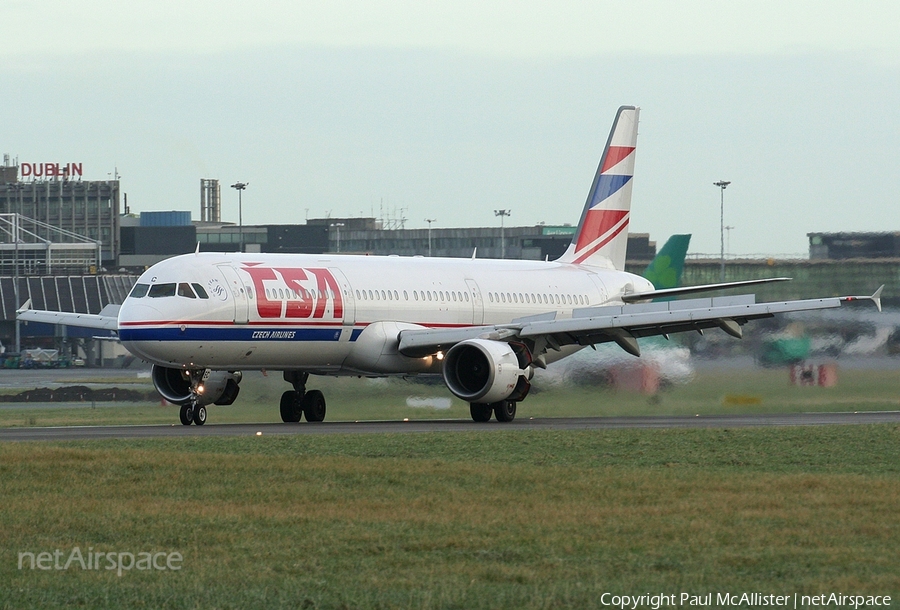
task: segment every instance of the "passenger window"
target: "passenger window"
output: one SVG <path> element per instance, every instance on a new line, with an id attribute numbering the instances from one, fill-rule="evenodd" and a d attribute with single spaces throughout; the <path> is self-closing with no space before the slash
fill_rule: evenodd
<path id="1" fill-rule="evenodd" d="M 196 296 L 188 283 L 179 283 L 177 289 L 177 296 L 184 297 L 193 299 L 197 297 Z"/>
<path id="2" fill-rule="evenodd" d="M 150 286 L 147 284 L 141 284 L 139 283 L 134 286 L 129 295 L 129 298 L 141 298 L 147 295 Z"/>
<path id="3" fill-rule="evenodd" d="M 176 283 L 166 283 L 164 284 L 158 284 L 151 286 L 148 292 L 148 296 L 151 298 L 158 298 L 175 296 L 176 292 Z"/>

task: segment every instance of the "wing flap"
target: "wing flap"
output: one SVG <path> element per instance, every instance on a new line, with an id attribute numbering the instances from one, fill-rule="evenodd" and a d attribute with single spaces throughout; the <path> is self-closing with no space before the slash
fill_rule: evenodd
<path id="1" fill-rule="evenodd" d="M 625 329 L 637 338 L 695 329 L 720 327 L 719 320 L 732 320 L 740 325 L 750 320 L 767 317 L 782 313 L 840 307 L 841 298 L 823 298 L 819 299 L 763 303 L 716 304 L 716 299 L 698 299 L 648 304 L 644 305 L 601 308 L 615 310 L 586 316 L 548 322 L 534 322 L 523 327 L 518 334 L 522 337 L 534 337 L 546 334 L 568 335 L 574 339 L 582 339 L 601 334 L 607 329 Z"/>

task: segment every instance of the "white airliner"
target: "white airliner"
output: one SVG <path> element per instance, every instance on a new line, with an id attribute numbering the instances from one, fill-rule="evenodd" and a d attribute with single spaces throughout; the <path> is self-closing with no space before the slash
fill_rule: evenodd
<path id="1" fill-rule="evenodd" d="M 717 328 L 738 338 L 745 322 L 785 312 L 839 307 L 844 300 L 871 299 L 880 307 L 880 289 L 870 297 L 844 297 L 757 304 L 753 295 L 651 303 L 654 298 L 778 280 L 783 278 L 658 290 L 645 278 L 624 271 L 639 108 L 622 106 L 617 114 L 572 242 L 563 256 L 552 262 L 535 261 L 329 255 L 195 253 L 174 257 L 152 266 L 140 278 L 116 314 L 113 307 L 96 316 L 20 309 L 19 319 L 114 329 L 129 352 L 153 364 L 152 379 L 161 396 L 180 406 L 182 424 L 204 424 L 209 404 L 229 405 L 237 398 L 243 370 L 280 370 L 293 389 L 283 393 L 279 406 L 284 422 L 323 421 L 327 409 L 322 392 L 306 389 L 309 375 L 371 376 L 441 374 L 450 393 L 468 402 L 474 421 L 513 421 L 517 403 L 527 396 L 533 371 L 588 346 L 613 341 L 630 354 L 639 355 L 638 337 Z"/>

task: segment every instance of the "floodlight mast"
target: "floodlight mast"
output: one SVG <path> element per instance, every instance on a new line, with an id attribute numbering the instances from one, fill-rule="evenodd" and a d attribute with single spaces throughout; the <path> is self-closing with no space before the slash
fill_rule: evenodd
<path id="1" fill-rule="evenodd" d="M 428 224 L 428 256 L 431 257 L 432 255 L 432 223 L 436 221 L 435 217 L 430 219 L 426 218 L 425 220 Z"/>
<path id="2" fill-rule="evenodd" d="M 505 209 L 499 210 L 494 210 L 495 216 L 499 216 L 501 220 L 501 259 L 505 259 L 505 245 L 504 222 L 504 218 L 510 216 L 511 216 L 511 210 Z"/>
<path id="3" fill-rule="evenodd" d="M 714 186 L 720 187 L 720 281 L 725 283 L 725 271 L 724 230 L 724 190 L 732 182 L 721 180 L 714 183 Z"/>
<path id="4" fill-rule="evenodd" d="M 237 182 L 231 185 L 231 188 L 235 188 L 239 194 L 239 252 L 244 252 L 244 245 L 242 221 L 242 191 L 245 190 L 249 183 Z"/>

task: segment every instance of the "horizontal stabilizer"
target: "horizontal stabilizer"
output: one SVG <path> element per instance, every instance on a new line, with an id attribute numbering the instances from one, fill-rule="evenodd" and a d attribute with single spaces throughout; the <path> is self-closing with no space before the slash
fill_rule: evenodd
<path id="1" fill-rule="evenodd" d="M 633 303 L 663 297 L 668 297 L 677 296 L 709 291 L 721 290 L 752 285 L 783 281 L 787 281 L 792 278 L 780 277 L 778 278 L 768 278 L 702 285 L 682 287 L 624 294 L 621 298 L 626 303 Z M 868 297 L 854 297 L 857 298 L 870 298 Z"/>

